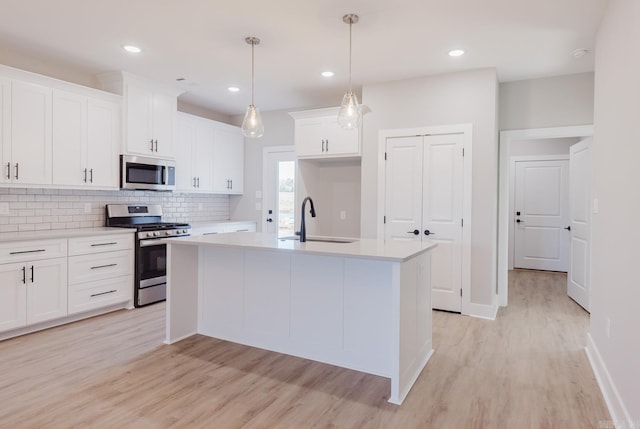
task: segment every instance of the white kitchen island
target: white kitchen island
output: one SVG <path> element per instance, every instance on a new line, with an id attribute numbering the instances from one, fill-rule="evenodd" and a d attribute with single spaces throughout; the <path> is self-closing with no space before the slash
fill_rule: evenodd
<path id="1" fill-rule="evenodd" d="M 381 376 L 391 379 L 390 403 L 401 404 L 433 352 L 432 339 L 430 269 L 432 244 L 389 242 L 366 239 L 345 243 L 282 240 L 271 234 L 255 233 L 233 233 L 221 235 L 168 239 L 166 343 L 171 344 L 195 334 L 199 334 L 310 359 Z"/>

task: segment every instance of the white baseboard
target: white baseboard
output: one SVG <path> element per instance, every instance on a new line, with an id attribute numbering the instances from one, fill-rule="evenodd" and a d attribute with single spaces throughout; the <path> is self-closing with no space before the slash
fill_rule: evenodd
<path id="1" fill-rule="evenodd" d="M 497 304 L 489 305 L 469 303 L 468 308 L 469 311 L 467 315 L 473 317 L 485 319 L 490 320 L 495 320 L 499 307 Z"/>
<path id="2" fill-rule="evenodd" d="M 636 428 L 637 422 L 633 422 L 623 402 L 598 349 L 590 333 L 587 336 L 587 343 L 585 350 L 595 376 L 608 408 L 609 412 L 616 427 Z"/>

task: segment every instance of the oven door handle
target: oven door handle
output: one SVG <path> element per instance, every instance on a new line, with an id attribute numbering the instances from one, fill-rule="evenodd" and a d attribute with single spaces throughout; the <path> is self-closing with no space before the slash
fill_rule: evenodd
<path id="1" fill-rule="evenodd" d="M 144 247 L 167 244 L 166 243 L 168 239 L 169 241 L 169 238 L 160 238 L 156 239 L 150 239 L 140 240 L 139 245 L 140 247 Z"/>

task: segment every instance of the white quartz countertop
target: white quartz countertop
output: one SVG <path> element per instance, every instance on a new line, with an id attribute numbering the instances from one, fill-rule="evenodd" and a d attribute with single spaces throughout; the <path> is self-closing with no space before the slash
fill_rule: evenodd
<path id="1" fill-rule="evenodd" d="M 352 239 L 356 241 L 347 243 L 343 242 L 339 243 L 331 242 L 309 241 L 302 243 L 296 240 L 279 239 L 275 234 L 244 232 L 242 233 L 232 233 L 215 235 L 183 237 L 168 239 L 167 242 L 185 245 L 202 246 L 240 247 L 249 249 L 281 251 L 321 255 L 392 261 L 404 261 L 438 246 L 433 242 L 403 242 L 368 239 Z"/>
<path id="2" fill-rule="evenodd" d="M 84 228 L 70 229 L 48 230 L 34 231 L 10 232 L 0 233 L 0 243 L 37 240 L 58 239 L 106 235 L 117 234 L 136 233 L 135 229 L 126 228 L 104 227 L 100 227 L 96 228 Z"/>
<path id="3" fill-rule="evenodd" d="M 245 224 L 249 223 L 253 224 L 257 223 L 254 221 L 198 221 L 194 222 L 188 222 L 192 228 L 202 228 L 220 226 L 232 225 L 241 224 Z"/>

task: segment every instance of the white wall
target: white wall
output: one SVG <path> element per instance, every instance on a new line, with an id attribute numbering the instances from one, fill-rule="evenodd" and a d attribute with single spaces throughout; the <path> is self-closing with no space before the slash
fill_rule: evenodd
<path id="1" fill-rule="evenodd" d="M 593 124 L 593 115 L 594 73 L 589 73 L 576 74 L 537 79 L 500 83 L 499 110 L 500 130 L 528 129 Z"/>
<path id="2" fill-rule="evenodd" d="M 532 139 L 516 141 L 512 141 L 509 150 L 510 157 L 517 156 L 555 155 L 569 155 L 570 150 L 570 146 L 576 143 L 581 139 L 578 138 L 548 138 L 544 139 Z"/>
<path id="3" fill-rule="evenodd" d="M 362 170 L 362 209 L 361 229 L 363 237 L 376 237 L 377 187 L 378 165 L 377 157 L 378 135 L 379 130 L 469 123 L 473 124 L 473 214 L 472 218 L 471 303 L 490 305 L 494 303 L 496 279 L 497 171 L 497 81 L 495 69 L 483 69 L 473 71 L 363 86 L 363 102 L 373 111 L 364 118 Z"/>
<path id="4" fill-rule="evenodd" d="M 599 200 L 599 213 L 592 215 L 592 305 L 590 334 L 618 391 L 621 405 L 626 409 L 628 421 L 624 427 L 636 427 L 640 422 L 640 283 L 638 275 L 640 232 L 638 217 L 640 213 L 640 169 L 638 165 L 640 158 L 640 3 L 636 0 L 611 0 L 598 33 L 596 51 L 595 108 L 595 131 L 593 149 L 594 170 L 593 175 L 593 196 Z M 607 335 L 607 320 L 611 320 L 610 335 Z M 636 426 L 627 426 L 633 422 Z"/>

